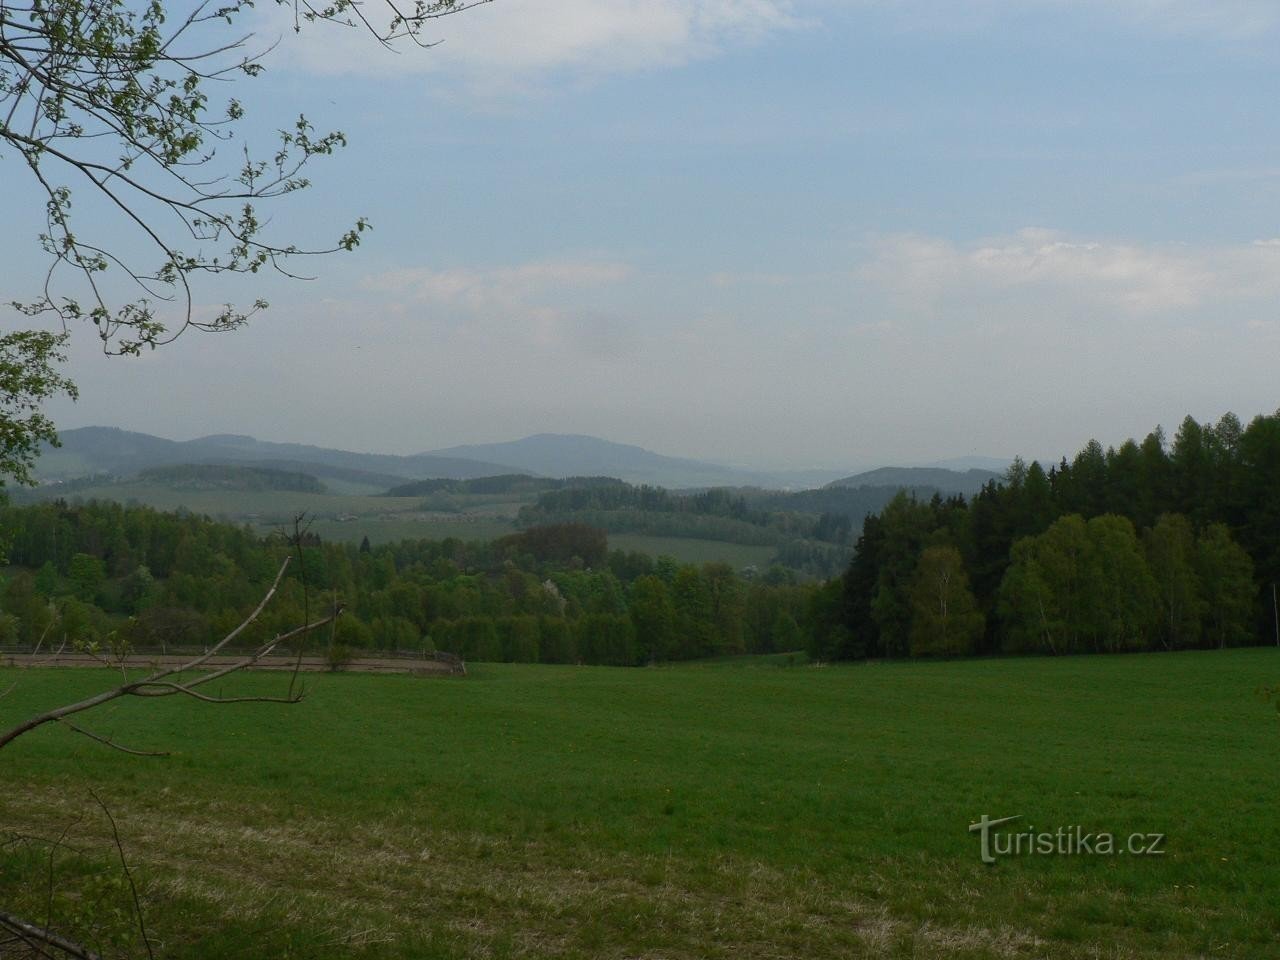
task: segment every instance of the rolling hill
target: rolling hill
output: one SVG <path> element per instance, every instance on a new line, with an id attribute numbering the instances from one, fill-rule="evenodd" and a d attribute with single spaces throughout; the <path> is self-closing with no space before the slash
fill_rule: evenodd
<path id="1" fill-rule="evenodd" d="M 346 493 L 376 493 L 414 481 L 433 479 L 466 480 L 517 474 L 555 478 L 611 476 L 632 483 L 683 489 L 730 487 L 801 490 L 819 487 L 887 487 L 932 488 L 943 492 L 970 495 L 999 473 L 981 469 L 955 470 L 938 467 L 888 467 L 848 476 L 829 470 L 756 471 L 702 460 L 667 456 L 641 447 L 583 435 L 544 433 L 506 442 L 457 446 L 410 455 L 363 453 L 302 444 L 262 441 L 246 435 L 216 434 L 181 442 L 116 428 L 95 426 L 64 431 L 61 448 L 44 448 L 37 464 L 37 474 L 43 481 L 62 481 L 91 476 L 132 477 L 149 468 L 199 464 L 234 465 L 309 474 Z"/>
<path id="2" fill-rule="evenodd" d="M 233 464 L 305 473 L 375 492 L 413 480 L 438 479 L 464 480 L 523 473 L 555 478 L 603 476 L 673 488 L 702 488 L 716 486 L 745 486 L 790 487 L 812 485 L 832 478 L 832 472 L 771 474 L 685 458 L 669 457 L 638 447 L 580 435 L 542 434 L 504 443 L 461 446 L 406 456 L 355 452 L 300 444 L 268 442 L 242 435 L 218 434 L 181 442 L 110 427 L 85 427 L 61 433 L 62 447 L 43 449 L 36 470 L 43 480 L 65 480 L 94 475 L 129 477 L 152 467 L 191 464 Z"/>
<path id="3" fill-rule="evenodd" d="M 725 486 L 774 486 L 769 474 L 697 460 L 665 456 L 638 446 L 617 443 L 585 435 L 559 434 L 539 434 L 518 440 L 498 443 L 467 445 L 432 451 L 433 456 L 497 461 L 528 472 L 554 477 L 585 476 L 613 476 L 631 483 L 656 485 L 671 488 L 691 488 Z"/>
<path id="4" fill-rule="evenodd" d="M 885 467 L 850 476 L 827 484 L 827 489 L 844 488 L 883 487 L 915 489 L 931 488 L 943 494 L 959 494 L 971 496 L 979 491 L 989 480 L 1000 479 L 1003 475 L 990 470 L 972 469 L 961 471 L 939 468 L 913 467 Z"/>

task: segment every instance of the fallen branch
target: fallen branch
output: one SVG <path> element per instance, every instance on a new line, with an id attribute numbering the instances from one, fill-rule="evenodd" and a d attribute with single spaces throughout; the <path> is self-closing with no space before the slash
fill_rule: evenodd
<path id="1" fill-rule="evenodd" d="M 52 957 L 44 947 L 56 949 L 64 955 L 81 960 L 101 960 L 100 955 L 79 944 L 43 927 L 31 923 L 0 910 L 0 929 L 6 930 L 39 956 Z"/>

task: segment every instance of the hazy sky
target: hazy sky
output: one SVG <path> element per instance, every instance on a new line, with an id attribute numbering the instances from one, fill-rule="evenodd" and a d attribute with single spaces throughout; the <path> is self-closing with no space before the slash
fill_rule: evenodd
<path id="1" fill-rule="evenodd" d="M 589 433 L 674 454 L 763 466 L 868 466 L 975 454 L 1057 456 L 1096 436 L 1105 443 L 1233 410 L 1246 420 L 1280 402 L 1280 6 L 1267 0 L 499 0 L 433 26 L 440 47 L 389 54 L 355 31 L 312 30 L 295 39 L 273 11 L 259 11 L 261 38 L 284 37 L 264 76 L 237 91 L 263 133 L 303 111 L 321 127 L 341 127 L 352 146 L 313 170 L 314 188 L 275 212 L 280 233 L 329 240 L 360 214 L 375 225 L 359 252 L 306 265 L 320 280 L 197 288 L 202 305 L 263 293 L 273 306 L 244 332 L 190 337 L 140 360 L 103 359 L 80 337 L 72 366 L 82 399 L 52 407 L 61 427 L 103 423 L 180 438 L 222 431 L 365 450 L 405 452 L 547 432 Z M 37 206 L 23 170 L 0 156 L 9 225 L 0 238 L 0 293 L 5 301 L 38 292 Z"/>

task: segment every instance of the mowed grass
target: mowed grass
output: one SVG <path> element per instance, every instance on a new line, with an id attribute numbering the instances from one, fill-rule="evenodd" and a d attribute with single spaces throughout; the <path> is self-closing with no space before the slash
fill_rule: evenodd
<path id="1" fill-rule="evenodd" d="M 87 791 L 92 787 L 113 810 L 140 884 L 153 934 L 171 957 L 1107 957 L 1275 957 L 1280 955 L 1280 717 L 1255 691 L 1280 679 L 1280 652 L 1263 649 L 1158 655 L 804 667 L 780 659 L 639 669 L 480 665 L 459 681 L 343 674 L 314 677 L 303 704 L 220 706 L 164 699 L 111 706 L 84 724 L 136 746 L 174 750 L 167 759 L 124 757 L 63 729 L 43 729 L 0 752 L 0 824 L 52 836 L 68 825 L 88 864 L 111 860 L 106 828 Z M 968 824 L 981 816 L 1021 815 L 1024 826 L 1167 835 L 1164 856 L 1022 856 L 984 866 Z M 18 683 L 0 706 L 5 723 L 107 685 L 106 671 L 0 671 L 0 689 Z M 42 912 L 45 859 L 22 848 L 7 855 L 0 900 Z M 227 692 L 279 692 L 284 678 L 261 674 L 238 679 Z"/>

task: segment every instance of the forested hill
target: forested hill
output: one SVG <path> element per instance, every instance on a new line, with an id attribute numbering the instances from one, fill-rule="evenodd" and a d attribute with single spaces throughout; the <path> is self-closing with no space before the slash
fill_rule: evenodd
<path id="1" fill-rule="evenodd" d="M 405 456 L 353 452 L 301 444 L 260 441 L 252 437 L 227 434 L 213 435 L 186 441 L 178 441 L 107 427 L 89 427 L 59 432 L 60 448 L 44 447 L 37 464 L 37 474 L 46 479 L 67 479 L 97 474 L 128 477 L 151 467 L 198 463 L 262 464 L 269 461 L 301 465 L 314 464 L 349 472 L 380 475 L 374 485 L 387 487 L 386 477 L 410 480 L 429 476 L 460 478 L 472 478 L 512 472 L 512 466 L 461 458 L 424 454 Z"/>
<path id="2" fill-rule="evenodd" d="M 174 489 L 259 491 L 268 490 L 323 494 L 328 488 L 314 476 L 304 473 L 243 466 L 204 464 L 187 464 L 152 468 L 141 471 L 139 480 L 164 484 Z"/>
<path id="3" fill-rule="evenodd" d="M 975 494 L 987 483 L 1001 478 L 1002 474 L 983 469 L 970 469 L 962 471 L 939 468 L 915 467 L 885 467 L 836 480 L 827 485 L 828 489 L 872 487 L 877 488 L 934 489 L 945 495 L 958 494 L 969 496 Z"/>

